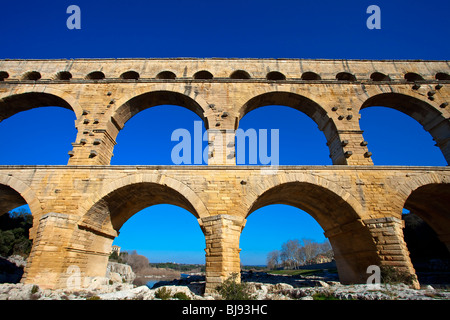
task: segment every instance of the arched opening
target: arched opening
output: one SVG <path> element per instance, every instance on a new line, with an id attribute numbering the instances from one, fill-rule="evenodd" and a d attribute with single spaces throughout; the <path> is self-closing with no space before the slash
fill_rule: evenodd
<path id="1" fill-rule="evenodd" d="M 267 80 L 276 81 L 281 81 L 286 80 L 286 76 L 282 73 L 277 71 L 272 71 L 268 73 L 267 72 L 266 78 Z"/>
<path id="2" fill-rule="evenodd" d="M 159 73 L 158 73 L 156 77 L 156 79 L 171 80 L 176 79 L 176 74 L 170 71 L 163 71 Z"/>
<path id="3" fill-rule="evenodd" d="M 268 164 L 266 158 L 270 158 L 271 164 L 288 165 L 331 165 L 332 162 L 329 156 L 329 152 L 325 136 L 319 131 L 317 125 L 309 116 L 290 107 L 279 105 L 272 105 L 258 108 L 248 113 L 240 120 L 235 142 L 236 150 L 236 164 L 241 165 L 253 165 Z"/>
<path id="4" fill-rule="evenodd" d="M 274 137 L 279 136 L 279 143 L 278 148 L 280 164 L 330 164 L 330 152 L 326 152 L 327 146 L 331 152 L 331 142 L 337 135 L 337 130 L 324 109 L 315 102 L 303 96 L 286 92 L 269 92 L 250 99 L 240 110 L 240 120 L 238 125 L 241 131 L 237 132 L 236 143 L 236 161 L 243 155 L 242 150 L 247 150 L 259 158 L 270 155 L 261 148 L 261 143 L 267 143 L 268 148 L 272 145 L 276 147 Z M 310 134 L 318 129 L 326 136 Z M 263 135 L 263 129 L 267 129 L 267 137 Z M 322 145 L 324 149 L 319 149 L 316 145 Z M 248 164 L 265 164 L 259 163 L 244 162 Z M 245 159 L 250 160 L 250 156 L 245 155 Z M 243 133 L 239 137 L 238 133 Z"/>
<path id="5" fill-rule="evenodd" d="M 309 218 L 305 220 L 314 229 L 316 234 L 322 229 L 329 240 L 333 250 L 340 281 L 344 283 L 364 283 L 366 279 L 365 273 L 368 266 L 379 262 L 372 237 L 367 229 L 360 224 L 358 215 L 350 204 L 332 191 L 319 185 L 306 182 L 289 182 L 271 188 L 260 195 L 253 203 L 249 211 L 248 216 L 264 207 L 274 205 L 288 205 L 308 213 L 318 224 L 313 223 Z M 276 211 L 271 213 L 281 219 L 283 215 Z M 352 228 L 351 232 L 339 232 L 342 226 L 348 230 Z M 246 229 L 251 221 L 250 217 L 247 217 Z M 275 210 L 286 207 L 274 206 Z M 318 242 L 322 242 L 323 238 L 318 237 Z"/>
<path id="6" fill-rule="evenodd" d="M 105 74 L 103 72 L 99 71 L 94 71 L 90 73 L 86 76 L 86 79 L 91 80 L 101 80 L 105 79 Z"/>
<path id="7" fill-rule="evenodd" d="M 416 73 L 410 72 L 409 72 L 404 75 L 404 79 L 408 82 L 423 81 L 424 81 L 424 78 L 420 75 Z"/>
<path id="8" fill-rule="evenodd" d="M 39 72 L 35 71 L 31 71 L 26 73 L 22 76 L 22 80 L 27 80 L 36 81 L 40 79 L 41 79 L 41 74 Z"/>
<path id="9" fill-rule="evenodd" d="M 186 274 L 194 273 L 197 275 L 205 273 L 205 239 L 197 220 L 191 213 L 180 207 L 166 204 L 160 204 L 149 207 L 138 212 L 126 221 L 121 228 L 119 236 L 113 240 L 113 246 L 118 246 L 122 252 L 129 252 L 122 257 L 126 260 L 134 249 L 138 254 L 147 258 L 150 264 L 145 267 L 136 268 L 132 265 L 134 271 L 138 276 L 133 282 L 137 285 L 146 285 L 151 287 L 160 281 L 167 281 L 180 278 Z"/>
<path id="10" fill-rule="evenodd" d="M 207 139 L 203 139 L 207 128 L 203 114 L 203 110 L 198 103 L 189 97 L 180 93 L 164 91 L 158 91 L 143 94 L 133 98 L 119 108 L 113 118 L 116 123 L 124 124 L 117 138 L 117 144 L 114 151 L 115 155 L 112 159 L 112 164 L 156 164 L 163 165 L 186 164 L 206 164 L 207 160 L 203 155 L 203 150 L 208 147 Z"/>
<path id="11" fill-rule="evenodd" d="M 249 73 L 243 70 L 235 70 L 230 76 L 231 79 L 240 79 L 244 80 L 246 79 L 250 79 L 251 77 Z"/>
<path id="12" fill-rule="evenodd" d="M 54 95 L 36 92 L 20 94 L 6 97 L 0 100 L 0 137 L 0 148 L 4 151 L 0 152 L 0 163 L 4 165 L 35 165 L 40 164 L 44 165 L 67 164 L 69 157 L 67 153 L 72 148 L 71 143 L 75 140 L 76 130 L 74 123 L 76 117 L 70 105 L 64 100 Z"/>
<path id="13" fill-rule="evenodd" d="M 321 79 L 320 75 L 314 72 L 304 72 L 301 77 L 302 80 L 310 80 L 314 81 L 321 80 Z"/>
<path id="14" fill-rule="evenodd" d="M 439 112 L 426 102 L 410 96 L 396 93 L 384 93 L 372 97 L 365 101 L 361 108 L 361 115 L 360 126 L 364 133 L 364 137 L 372 154 L 372 158 L 375 164 L 380 165 L 443 165 L 450 160 L 445 160 L 446 149 L 444 144 L 440 142 L 446 140 L 450 131 L 450 125 Z M 433 146 L 441 147 L 441 152 Z M 425 129 L 430 135 L 426 134 L 421 128 Z M 380 123 L 384 124 L 380 128 Z"/>
<path id="15" fill-rule="evenodd" d="M 348 81 L 352 82 L 356 81 L 356 76 L 350 73 L 346 72 L 341 72 L 336 75 L 336 79 L 339 81 Z"/>
<path id="16" fill-rule="evenodd" d="M 135 71 L 129 71 L 122 73 L 120 76 L 121 79 L 128 80 L 138 80 L 140 77 L 139 73 Z"/>
<path id="17" fill-rule="evenodd" d="M 62 80 L 67 81 L 71 79 L 72 79 L 72 74 L 70 72 L 66 71 L 62 71 L 57 73 L 55 79 L 58 80 Z"/>
<path id="18" fill-rule="evenodd" d="M 404 236 L 410 255 L 411 261 L 415 269 L 420 283 L 425 284 L 448 286 L 450 282 L 450 211 L 448 205 L 450 198 L 450 184 L 428 184 L 420 187 L 413 191 L 407 199 L 404 205 L 404 211 L 402 217 L 405 222 Z"/>
<path id="19" fill-rule="evenodd" d="M 447 73 L 442 72 L 438 72 L 437 74 L 436 72 L 435 79 L 438 80 L 446 81 L 450 80 L 450 75 Z"/>
<path id="20" fill-rule="evenodd" d="M 0 81 L 4 81 L 5 79 L 9 78 L 9 76 L 8 72 L 4 71 L 0 71 Z"/>
<path id="21" fill-rule="evenodd" d="M 19 283 L 24 273 L 22 262 L 26 262 L 31 250 L 32 244 L 32 240 L 30 237 L 30 230 L 33 225 L 33 219 L 28 205 L 23 197 L 17 191 L 6 185 L 0 184 L 0 275 L 0 283 Z"/>
<path id="22" fill-rule="evenodd" d="M 137 250 L 139 254 L 147 256 L 150 262 L 169 262 L 195 264 L 202 265 L 205 258 L 204 253 L 205 243 L 203 234 L 197 220 L 203 212 L 194 196 L 186 192 L 182 193 L 171 186 L 170 179 L 166 179 L 164 184 L 145 182 L 126 185 L 117 188 L 100 199 L 84 216 L 82 224 L 85 233 L 84 237 L 89 238 L 91 246 L 88 250 L 103 243 L 105 247 L 111 248 L 112 244 L 120 246 L 122 250 Z M 101 263 L 97 260 L 86 257 L 86 273 L 101 267 L 106 269 L 107 258 Z M 97 230 L 92 233 L 88 230 Z M 194 200 L 197 204 L 194 207 Z"/>
<path id="23" fill-rule="evenodd" d="M 241 265 L 249 267 L 261 266 L 264 271 L 269 270 L 273 273 L 285 274 L 283 271 L 273 272 L 275 270 L 305 269 L 312 265 L 311 269 L 320 268 L 331 270 L 335 269 L 335 263 L 332 249 L 323 233 L 321 226 L 307 213 L 293 206 L 280 204 L 275 204 L 262 207 L 254 212 L 247 218 L 246 225 L 242 232 L 240 240 L 241 256 Z M 335 273 L 331 273 L 330 277 L 335 278 Z"/>
<path id="24" fill-rule="evenodd" d="M 379 72 L 375 72 L 370 75 L 370 79 L 373 81 L 391 81 L 391 78 L 387 75 Z"/>
<path id="25" fill-rule="evenodd" d="M 204 70 L 200 71 L 199 71 L 194 74 L 194 79 L 205 80 L 213 79 L 213 75 L 208 71 Z"/>

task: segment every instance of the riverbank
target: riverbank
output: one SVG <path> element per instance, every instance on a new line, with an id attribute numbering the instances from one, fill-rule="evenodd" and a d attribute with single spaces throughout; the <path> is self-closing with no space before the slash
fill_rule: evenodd
<path id="1" fill-rule="evenodd" d="M 242 273 L 242 281 L 246 283 L 253 300 L 450 300 L 450 291 L 446 289 L 436 289 L 429 285 L 425 286 L 420 289 L 413 289 L 403 284 L 382 285 L 375 287 L 364 284 L 354 285 L 343 285 L 333 279 L 331 280 L 325 276 L 303 276 L 273 275 L 261 272 Z M 127 283 L 100 283 L 87 289 L 69 290 L 44 290 L 35 285 L 29 284 L 0 284 L 0 300 L 150 300 L 173 299 L 204 300 L 220 300 L 221 298 L 218 294 L 204 295 L 205 281 L 204 276 L 189 276 L 183 279 L 177 279 L 169 281 L 159 281 L 152 289 L 145 285 L 137 286 Z"/>

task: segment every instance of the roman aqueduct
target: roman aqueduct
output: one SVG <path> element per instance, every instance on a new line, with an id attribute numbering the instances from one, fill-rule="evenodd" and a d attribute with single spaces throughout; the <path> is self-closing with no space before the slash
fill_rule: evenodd
<path id="1" fill-rule="evenodd" d="M 402 208 L 406 208 L 417 214 L 432 227 L 442 242 L 450 249 L 450 171 L 448 167 L 373 166 L 369 147 L 359 126 L 360 109 L 376 106 L 394 108 L 414 118 L 430 133 L 446 160 L 450 164 L 450 78 L 448 61 L 373 61 L 351 60 L 241 59 L 79 59 L 75 60 L 0 60 L 0 121 L 32 108 L 55 106 L 72 110 L 76 116 L 77 135 L 67 166 L 0 166 L 0 212 L 5 213 L 21 205 L 28 204 L 33 216 L 33 226 L 30 233 L 33 245 L 23 279 L 24 283 L 35 283 L 45 288 L 61 288 L 66 286 L 68 266 L 77 265 L 85 277 L 104 276 L 111 246 L 121 227 L 132 215 L 149 206 L 164 203 L 180 206 L 196 217 L 205 237 L 207 291 L 212 290 L 229 275 L 240 270 L 239 239 L 247 218 L 253 211 L 270 204 L 288 204 L 306 211 L 321 225 L 333 248 L 341 283 L 361 283 L 367 280 L 366 268 L 370 265 L 390 265 L 415 273 L 403 236 Z M 243 116 L 256 108 L 271 105 L 283 105 L 299 110 L 311 118 L 326 137 L 333 166 L 281 166 L 269 174 L 261 174 L 261 166 L 237 166 L 232 163 L 235 156 L 234 145 L 228 143 L 221 148 L 210 148 L 208 166 L 171 165 L 165 166 L 111 166 L 110 162 L 118 134 L 128 120 L 143 110 L 158 105 L 175 105 L 185 107 L 198 115 L 203 121 L 213 146 L 215 133 L 233 134 Z"/>

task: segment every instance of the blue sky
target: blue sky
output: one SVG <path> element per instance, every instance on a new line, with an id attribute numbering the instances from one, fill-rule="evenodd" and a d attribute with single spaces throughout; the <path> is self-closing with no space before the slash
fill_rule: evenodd
<path id="1" fill-rule="evenodd" d="M 442 1 L 431 4 L 420 1 L 248 1 L 79 1 L 3 1 L 0 5 L 2 16 L 2 41 L 0 59 L 101 58 L 204 57 L 270 58 L 383 59 L 449 60 L 450 30 L 447 25 L 450 2 Z M 194 216 L 179 207 L 160 205 L 145 209 L 125 223 L 115 243 L 126 250 L 136 250 L 154 262 L 170 261 L 192 263 L 204 263 L 204 237 Z M 50 107 L 31 110 L 18 114 L 0 123 L 0 164 L 66 164 L 76 135 L 73 111 Z M 373 106 L 361 111 L 361 126 L 375 165 L 446 165 L 444 158 L 429 134 L 413 119 L 394 110 Z M 170 140 L 171 133 L 178 128 L 193 130 L 194 122 L 200 120 L 197 115 L 179 106 L 158 106 L 142 112 L 129 121 L 118 137 L 112 164 L 171 164 L 170 153 L 176 143 Z M 280 129 L 280 164 L 331 165 L 325 138 L 311 119 L 296 110 L 281 106 L 270 106 L 251 111 L 240 122 L 241 129 Z M 323 241 L 323 230 L 308 214 L 290 206 L 274 205 L 257 210 L 249 216 L 241 238 L 241 259 L 244 264 L 264 264 L 267 252 L 277 249 L 287 240 L 306 238 Z M 66 8 L 73 3 L 81 7 L 81 30 L 68 30 Z M 381 30 L 368 30 L 366 8 L 373 3 L 381 7 Z M 174 118 L 171 123 L 159 120 L 168 118 Z"/>

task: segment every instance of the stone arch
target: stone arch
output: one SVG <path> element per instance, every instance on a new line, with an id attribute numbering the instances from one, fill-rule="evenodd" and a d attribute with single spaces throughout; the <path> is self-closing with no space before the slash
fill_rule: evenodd
<path id="1" fill-rule="evenodd" d="M 251 79 L 251 77 L 249 73 L 247 71 L 243 70 L 234 70 L 230 75 L 230 79 L 244 80 Z"/>
<path id="2" fill-rule="evenodd" d="M 22 87 L 19 89 L 14 90 L 11 94 L 0 97 L 0 122 L 20 112 L 30 110 L 36 108 L 50 106 L 56 106 L 71 110 L 74 112 L 77 119 L 81 118 L 82 112 L 82 108 L 74 97 L 57 89 L 47 87 L 39 88 L 28 88 Z"/>
<path id="3" fill-rule="evenodd" d="M 377 92 L 362 103 L 360 110 L 374 106 L 379 106 L 391 108 L 399 111 L 411 117 L 420 123 L 428 133 L 429 132 L 440 148 L 449 165 L 450 163 L 450 143 L 448 142 L 450 138 L 450 122 L 440 111 L 427 101 L 415 96 L 398 92 L 387 92 L 381 93 Z"/>
<path id="4" fill-rule="evenodd" d="M 167 80 L 172 80 L 176 79 L 176 74 L 174 72 L 170 71 L 161 71 L 156 75 L 156 79 Z"/>
<path id="5" fill-rule="evenodd" d="M 12 176 L 0 174 L 0 215 L 8 212 L 13 209 L 23 205 L 28 204 L 28 205 L 33 216 L 34 221 L 36 217 L 40 217 L 42 213 L 41 204 L 34 191 L 32 188 L 22 181 Z M 30 231 L 30 237 L 34 238 L 36 227 L 33 222 L 33 227 Z"/>
<path id="6" fill-rule="evenodd" d="M 311 81 L 309 80 L 316 81 L 321 80 L 321 76 L 317 73 L 311 71 L 307 71 L 302 74 L 301 79 L 304 80 Z"/>
<path id="7" fill-rule="evenodd" d="M 306 187 L 319 190 L 322 192 L 328 192 L 335 200 L 340 199 L 346 203 L 349 207 L 345 209 L 352 214 L 351 216 L 346 214 L 347 220 L 350 221 L 361 218 L 358 216 L 361 215 L 365 212 L 363 207 L 357 199 L 343 188 L 337 184 L 321 177 L 318 177 L 306 174 L 280 174 L 264 181 L 264 187 L 261 187 L 260 181 L 254 180 L 249 181 L 249 184 L 254 185 L 251 193 L 246 199 L 248 209 L 247 216 L 262 206 L 269 205 L 262 202 L 258 206 L 259 199 L 270 190 L 278 190 L 287 186 L 294 186 L 299 184 Z M 284 194 L 281 199 L 286 202 L 285 204 L 297 206 L 298 205 L 288 199 L 288 195 Z M 329 225 L 324 222 L 322 226 L 324 230 L 335 227 L 337 226 Z M 338 217 L 340 221 L 344 216 L 340 218 Z M 305 207 L 304 209 L 301 210 L 309 209 Z"/>
<path id="8" fill-rule="evenodd" d="M 27 71 L 21 78 L 21 80 L 25 80 L 36 81 L 41 79 L 41 73 L 37 71 Z"/>
<path id="9" fill-rule="evenodd" d="M 54 78 L 57 80 L 61 80 L 68 81 L 73 77 L 71 73 L 68 71 L 61 71 L 57 73 Z"/>
<path id="10" fill-rule="evenodd" d="M 100 192 L 93 198 L 83 204 L 80 208 L 84 213 L 80 223 L 81 227 L 94 230 L 108 235 L 115 236 L 118 232 L 121 226 L 132 216 L 141 210 L 153 205 L 160 204 L 172 204 L 183 208 L 190 212 L 198 219 L 209 216 L 209 212 L 205 205 L 195 192 L 186 185 L 175 179 L 164 175 L 152 174 L 136 174 L 138 175 L 128 176 L 115 180 L 104 186 Z"/>
<path id="11" fill-rule="evenodd" d="M 136 90 L 132 96 L 126 96 L 116 102 L 119 107 L 114 111 L 111 117 L 113 122 L 119 130 L 123 128 L 124 124 L 136 114 L 151 107 L 161 105 L 175 105 L 184 107 L 196 113 L 204 122 L 205 128 L 208 129 L 208 122 L 205 114 L 209 105 L 206 101 L 191 90 L 181 89 L 172 86 L 168 87 L 163 85 L 150 91 L 144 89 Z"/>
<path id="12" fill-rule="evenodd" d="M 91 80 L 104 80 L 106 76 L 105 75 L 102 71 L 93 71 L 86 75 L 86 79 Z"/>
<path id="13" fill-rule="evenodd" d="M 0 69 L 0 81 L 5 81 L 5 79 L 9 78 L 9 73 L 6 71 L 1 71 Z"/>
<path id="14" fill-rule="evenodd" d="M 193 75 L 194 80 L 195 79 L 202 80 L 206 80 L 213 79 L 214 77 L 212 73 L 206 70 L 201 70 L 197 72 Z"/>
<path id="15" fill-rule="evenodd" d="M 260 107 L 272 105 L 278 105 L 290 107 L 304 113 L 314 121 L 318 126 L 319 130 L 323 132 L 326 138 L 328 146 L 332 155 L 333 164 L 342 164 L 340 159 L 344 158 L 343 155 L 344 153 L 341 145 L 337 147 L 332 143 L 337 141 L 336 139 L 339 135 L 336 125 L 333 119 L 329 117 L 327 111 L 320 105 L 318 103 L 307 97 L 299 94 L 285 91 L 270 91 L 253 97 L 249 100 L 245 102 L 239 110 L 238 118 L 236 120 L 235 129 L 238 129 L 239 121 L 248 113 Z"/>
<path id="16" fill-rule="evenodd" d="M 266 79 L 272 81 L 281 81 L 286 80 L 286 76 L 282 73 L 278 71 L 270 71 L 272 72 L 268 72 L 266 76 Z"/>
<path id="17" fill-rule="evenodd" d="M 284 204 L 296 207 L 309 213 L 322 227 L 333 248 L 341 283 L 364 283 L 367 278 L 366 270 L 369 265 L 378 265 L 380 261 L 375 242 L 369 230 L 361 219 L 362 209 L 353 197 L 340 187 L 328 181 L 306 176 L 302 178 L 288 178 L 281 183 L 272 184 L 256 193 L 253 197 L 248 214 L 262 207 L 273 204 Z"/>
<path id="18" fill-rule="evenodd" d="M 121 73 L 119 78 L 125 80 L 139 80 L 140 76 L 140 75 L 137 71 L 133 70 L 129 70 L 122 73 Z"/>
<path id="19" fill-rule="evenodd" d="M 397 187 L 398 201 L 403 207 L 415 213 L 427 223 L 436 233 L 441 240 L 446 244 L 450 251 L 450 210 L 448 206 L 450 202 L 450 177 L 445 175 L 441 175 L 429 173 L 419 175 L 414 176 L 409 179 L 399 187 Z"/>

